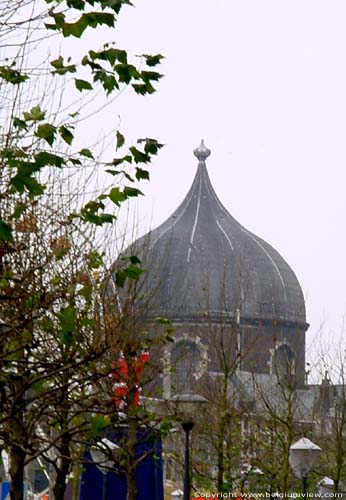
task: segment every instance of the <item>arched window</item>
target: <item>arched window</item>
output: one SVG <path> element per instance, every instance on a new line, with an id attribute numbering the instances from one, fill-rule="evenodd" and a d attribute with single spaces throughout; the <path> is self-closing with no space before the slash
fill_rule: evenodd
<path id="1" fill-rule="evenodd" d="M 271 370 L 273 374 L 280 376 L 295 375 L 295 359 L 294 352 L 288 344 L 280 344 L 274 351 L 272 357 Z"/>
<path id="2" fill-rule="evenodd" d="M 197 345 L 192 341 L 184 339 L 177 342 L 174 346 L 171 355 L 172 379 L 172 389 L 174 393 L 180 393 L 192 390 L 196 378 L 195 376 L 197 367 L 199 366 L 201 359 L 200 351 Z"/>

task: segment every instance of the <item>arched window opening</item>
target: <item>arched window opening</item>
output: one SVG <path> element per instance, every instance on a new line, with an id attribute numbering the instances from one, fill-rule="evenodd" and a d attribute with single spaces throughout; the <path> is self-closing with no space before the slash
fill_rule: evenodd
<path id="1" fill-rule="evenodd" d="M 286 377 L 295 375 L 295 358 L 294 353 L 290 346 L 286 344 L 282 344 L 275 349 L 273 353 L 272 360 L 272 373 L 280 377 L 282 376 Z"/>
<path id="2" fill-rule="evenodd" d="M 174 346 L 171 354 L 172 376 L 172 389 L 174 393 L 183 393 L 193 389 L 194 383 L 196 379 L 196 369 L 201 360 L 201 355 L 198 346 L 193 342 L 189 340 L 179 340 Z"/>

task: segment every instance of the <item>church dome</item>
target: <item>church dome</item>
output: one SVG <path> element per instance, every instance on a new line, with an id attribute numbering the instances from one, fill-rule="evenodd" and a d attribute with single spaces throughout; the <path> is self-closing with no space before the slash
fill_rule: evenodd
<path id="1" fill-rule="evenodd" d="M 150 298 L 148 310 L 149 317 L 167 317 L 177 322 L 189 321 L 200 322 L 208 318 L 214 322 L 223 321 L 228 318 L 243 322 L 273 321 L 296 326 L 304 330 L 307 328 L 303 295 L 297 279 L 291 268 L 274 248 L 262 239 L 249 231 L 234 219 L 219 200 L 211 184 L 206 166 L 206 160 L 210 153 L 202 141 L 202 145 L 193 152 L 198 160 L 197 172 L 191 187 L 182 203 L 170 217 L 158 227 L 134 243 L 131 252 L 141 256 L 144 267 L 147 271 L 143 284 L 144 295 Z"/>

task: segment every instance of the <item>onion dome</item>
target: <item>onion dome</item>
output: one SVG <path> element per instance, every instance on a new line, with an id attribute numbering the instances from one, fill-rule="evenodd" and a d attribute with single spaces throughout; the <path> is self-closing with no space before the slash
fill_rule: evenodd
<path id="1" fill-rule="evenodd" d="M 152 317 L 160 316 L 169 318 L 176 322 L 185 321 L 205 321 L 206 317 L 213 321 L 223 321 L 227 318 L 242 321 L 273 320 L 297 325 L 305 330 L 307 327 L 303 294 L 294 272 L 276 250 L 266 242 L 246 229 L 233 218 L 219 200 L 211 184 L 206 166 L 206 160 L 211 153 L 202 140 L 201 146 L 193 151 L 198 160 L 197 172 L 191 187 L 182 203 L 170 217 L 157 228 L 138 240 L 131 249 L 131 252 L 141 256 L 147 273 L 143 283 L 142 292 L 149 300 L 148 315 Z"/>

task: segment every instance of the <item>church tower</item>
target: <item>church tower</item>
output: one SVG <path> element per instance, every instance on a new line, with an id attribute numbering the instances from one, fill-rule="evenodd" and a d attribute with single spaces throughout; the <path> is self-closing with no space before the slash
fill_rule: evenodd
<path id="1" fill-rule="evenodd" d="M 149 298 L 146 313 L 146 322 L 158 317 L 170 318 L 176 331 L 174 344 L 166 354 L 169 362 L 176 366 L 175 372 L 163 381 L 164 391 L 169 397 L 175 392 L 187 391 L 206 372 L 217 374 L 223 369 L 219 350 L 221 343 L 238 369 L 258 373 L 274 373 L 279 371 L 293 375 L 298 387 L 304 386 L 305 370 L 305 333 L 308 327 L 302 290 L 292 269 L 271 245 L 245 228 L 233 218 L 218 198 L 212 186 L 207 170 L 206 161 L 211 152 L 203 143 L 193 152 L 198 161 L 197 171 L 191 187 L 183 201 L 173 214 L 157 228 L 138 240 L 126 251 L 140 256 L 147 271 L 142 284 L 141 296 Z M 257 200 L 252 200 L 254 207 Z"/>

